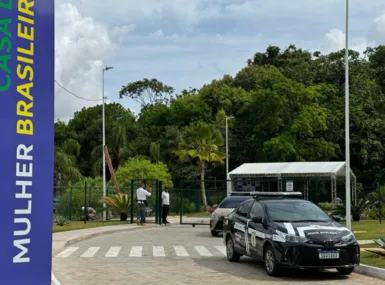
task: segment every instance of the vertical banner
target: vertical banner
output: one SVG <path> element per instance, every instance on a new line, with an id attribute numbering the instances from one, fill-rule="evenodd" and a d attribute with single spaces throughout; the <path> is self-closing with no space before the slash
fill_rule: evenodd
<path id="1" fill-rule="evenodd" d="M 0 228 L 0 284 L 9 285 L 51 285 L 51 272 L 53 204 L 54 127 L 54 0 L 0 0 L 0 154 Z"/>

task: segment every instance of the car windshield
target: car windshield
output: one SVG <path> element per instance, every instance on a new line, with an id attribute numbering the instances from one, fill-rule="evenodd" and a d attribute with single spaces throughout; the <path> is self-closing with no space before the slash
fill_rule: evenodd
<path id="1" fill-rule="evenodd" d="M 299 201 L 265 201 L 266 208 L 269 216 L 273 221 L 278 222 L 329 222 L 331 219 L 327 214 L 314 204 L 310 202 L 301 200 Z"/>
<path id="2" fill-rule="evenodd" d="M 239 206 L 242 202 L 248 200 L 252 198 L 251 196 L 231 196 L 227 198 L 226 198 L 220 203 L 219 208 L 235 208 Z"/>

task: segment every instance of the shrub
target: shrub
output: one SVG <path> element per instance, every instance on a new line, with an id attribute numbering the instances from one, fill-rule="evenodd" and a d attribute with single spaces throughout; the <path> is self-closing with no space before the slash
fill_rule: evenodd
<path id="1" fill-rule="evenodd" d="M 381 247 L 381 249 L 385 249 L 385 237 L 381 237 L 378 239 L 373 241 Z M 366 251 L 379 255 L 383 257 L 385 257 L 385 252 L 383 251 L 378 250 L 374 249 L 366 249 Z"/>
<path id="2" fill-rule="evenodd" d="M 69 221 L 66 217 L 59 215 L 60 216 L 56 216 L 54 220 L 55 224 L 59 226 L 64 226 L 70 223 L 70 219 Z"/>
<path id="3" fill-rule="evenodd" d="M 374 207 L 370 208 L 367 212 L 367 216 L 368 214 L 369 219 L 376 220 L 380 219 L 379 218 L 380 208 Z M 385 206 L 383 206 L 381 210 L 382 218 L 383 219 L 385 219 Z"/>
<path id="4" fill-rule="evenodd" d="M 323 203 L 318 203 L 318 205 L 321 209 L 325 211 L 329 211 L 333 210 L 333 203 L 325 202 L 321 202 Z"/>
<path id="5" fill-rule="evenodd" d="M 114 210 L 120 214 L 120 220 L 123 221 L 127 221 L 129 210 L 130 212 L 130 199 L 129 195 L 120 193 L 107 197 L 103 199 L 105 203 L 108 207 L 109 209 Z"/>

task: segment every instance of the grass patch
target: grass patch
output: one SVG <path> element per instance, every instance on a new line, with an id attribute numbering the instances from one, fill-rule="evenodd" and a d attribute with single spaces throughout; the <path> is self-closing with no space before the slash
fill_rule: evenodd
<path id="1" fill-rule="evenodd" d="M 352 230 L 355 231 L 365 231 L 363 232 L 355 233 L 357 240 L 370 240 L 377 239 L 380 237 L 385 237 L 385 221 L 383 224 L 379 224 L 378 220 L 362 220 L 358 222 L 352 222 Z M 345 225 L 345 222 L 341 222 L 342 225 Z"/>
<path id="2" fill-rule="evenodd" d="M 360 248 L 380 249 L 380 246 L 379 245 L 375 243 L 370 243 L 372 244 L 360 244 Z"/>
<path id="3" fill-rule="evenodd" d="M 380 256 L 379 255 L 367 252 L 363 251 L 365 252 L 361 252 L 361 258 L 360 263 L 363 264 L 370 266 L 382 268 L 385 268 L 385 258 Z"/>
<path id="4" fill-rule="evenodd" d="M 53 226 L 53 233 L 68 231 L 75 230 L 83 229 L 100 227 L 107 226 L 120 225 L 127 224 L 130 222 L 128 221 L 124 222 L 118 221 L 88 221 L 85 225 L 84 221 L 74 221 L 64 226 L 59 226 L 55 224 Z"/>

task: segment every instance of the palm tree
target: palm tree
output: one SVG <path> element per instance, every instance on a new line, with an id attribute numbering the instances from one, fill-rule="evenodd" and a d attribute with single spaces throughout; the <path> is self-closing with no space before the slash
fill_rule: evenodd
<path id="1" fill-rule="evenodd" d="M 360 221 L 362 214 L 368 209 L 373 206 L 373 203 L 366 199 L 361 198 L 358 202 L 357 205 L 351 204 L 351 213 L 353 221 Z M 338 205 L 334 211 L 333 210 L 332 215 L 339 215 L 344 216 L 346 213 L 346 206 L 344 205 Z"/>
<path id="2" fill-rule="evenodd" d="M 130 208 L 130 199 L 129 195 L 120 193 L 104 198 L 103 197 L 103 202 L 111 209 L 117 211 L 120 215 L 120 220 L 123 221 L 127 221 L 128 215 Z"/>
<path id="3" fill-rule="evenodd" d="M 223 163 L 223 161 L 226 157 L 226 154 L 220 151 L 219 149 L 223 144 L 224 141 L 222 136 L 218 130 L 212 125 L 202 122 L 198 122 L 192 124 L 185 129 L 184 135 L 179 142 L 178 149 L 173 152 L 182 160 L 189 159 L 197 159 L 200 170 L 200 180 L 202 200 L 204 209 L 207 209 L 207 200 L 204 181 L 205 179 L 205 170 L 208 163 Z"/>
<path id="4" fill-rule="evenodd" d="M 68 139 L 61 145 L 55 145 L 54 162 L 54 181 L 56 186 L 60 186 L 62 181 L 68 182 L 72 179 L 72 182 L 78 182 L 82 177 L 81 173 L 77 167 L 76 158 L 80 152 L 80 145 L 77 141 L 72 139 Z"/>

